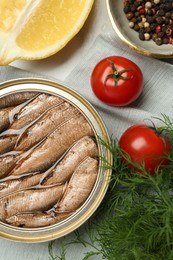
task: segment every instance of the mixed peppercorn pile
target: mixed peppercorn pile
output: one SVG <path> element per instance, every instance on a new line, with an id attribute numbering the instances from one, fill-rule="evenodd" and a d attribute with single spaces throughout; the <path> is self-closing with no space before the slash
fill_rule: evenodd
<path id="1" fill-rule="evenodd" d="M 173 44 L 173 0 L 150 0 L 152 1 L 144 0 L 124 0 L 124 12 L 126 16 L 129 21 L 129 26 L 133 29 L 139 33 L 139 38 L 143 41 L 152 39 L 157 45 L 168 44 Z"/>

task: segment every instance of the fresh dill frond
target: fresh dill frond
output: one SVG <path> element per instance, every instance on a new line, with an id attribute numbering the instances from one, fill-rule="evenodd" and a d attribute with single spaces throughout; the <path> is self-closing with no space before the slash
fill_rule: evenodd
<path id="1" fill-rule="evenodd" d="M 55 260 L 56 258 L 53 253 L 53 245 L 54 241 L 50 241 L 48 244 L 48 248 L 49 258 L 51 260 Z"/>
<path id="2" fill-rule="evenodd" d="M 146 172 L 144 168 L 140 165 L 134 165 L 136 169 L 140 169 L 140 173 L 122 165 L 121 154 L 120 148 L 114 143 L 114 148 L 118 154 L 119 162 L 114 156 L 114 164 L 112 170 L 112 175 L 110 185 L 107 193 L 100 208 L 97 221 L 98 238 L 97 242 L 99 243 L 100 247 L 106 249 L 106 259 L 133 260 L 137 259 L 158 260 L 173 259 L 173 187 L 173 160 L 172 153 L 168 155 L 170 160 L 170 164 L 161 170 L 157 169 L 155 175 L 152 176 Z M 100 212 L 104 212 L 104 217 L 100 219 Z M 169 134 L 168 126 L 166 134 Z M 133 163 L 129 157 L 129 163 Z M 172 127 L 170 125 L 170 131 L 172 131 Z"/>
<path id="3" fill-rule="evenodd" d="M 157 128 L 159 129 L 158 130 L 165 133 L 166 134 L 168 134 L 171 138 L 173 135 L 173 120 L 169 119 L 171 118 L 164 114 L 161 114 L 162 117 L 161 118 L 155 117 L 155 119 L 159 120 L 162 124 L 162 126 Z"/>
<path id="4" fill-rule="evenodd" d="M 48 243 L 48 247 L 49 259 L 52 260 L 58 260 L 56 259 L 62 260 L 66 260 L 66 246 L 64 242 L 62 242 L 59 248 L 59 252 L 58 255 L 55 256 L 53 250 L 53 246 L 55 241 L 51 241 Z"/>

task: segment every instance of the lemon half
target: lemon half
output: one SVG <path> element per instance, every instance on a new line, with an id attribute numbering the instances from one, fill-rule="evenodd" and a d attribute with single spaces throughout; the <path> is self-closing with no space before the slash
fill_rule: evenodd
<path id="1" fill-rule="evenodd" d="M 94 0 L 9 0 L 11 1 L 4 0 L 0 0 L 0 65 L 6 65 L 15 60 L 20 59 L 31 60 L 42 59 L 50 56 L 57 52 L 61 49 L 79 32 L 88 16 L 92 7 Z"/>

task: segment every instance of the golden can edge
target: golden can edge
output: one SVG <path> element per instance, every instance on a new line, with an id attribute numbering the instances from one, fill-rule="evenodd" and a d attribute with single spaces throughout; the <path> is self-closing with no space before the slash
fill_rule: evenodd
<path id="1" fill-rule="evenodd" d="M 59 223 L 47 227 L 34 229 L 30 228 L 25 228 L 25 229 L 14 227 L 4 223 L 0 222 L 0 237 L 11 240 L 20 242 L 31 243 L 45 242 L 62 237 L 70 233 L 79 227 L 87 221 L 97 209 L 101 203 L 105 195 L 109 185 L 109 181 L 111 174 L 111 170 L 109 169 L 106 170 L 100 167 L 99 171 L 99 175 L 97 179 L 96 183 L 93 189 L 86 202 L 70 217 L 66 219 Z M 92 105 L 83 97 L 75 91 L 68 87 L 63 85 L 56 82 L 45 79 L 39 78 L 18 78 L 20 79 L 11 80 L 4 82 L 0 84 L 0 98 L 6 95 L 18 92 L 25 91 L 38 91 L 60 96 L 68 101 L 78 108 L 87 119 L 91 125 L 94 131 L 95 135 L 100 137 L 107 142 L 111 142 L 110 141 L 109 135 L 102 119 L 98 113 Z M 99 150 L 99 155 L 104 156 L 109 164 L 113 163 L 112 162 L 112 156 L 109 150 L 108 150 L 100 144 L 98 142 Z"/>

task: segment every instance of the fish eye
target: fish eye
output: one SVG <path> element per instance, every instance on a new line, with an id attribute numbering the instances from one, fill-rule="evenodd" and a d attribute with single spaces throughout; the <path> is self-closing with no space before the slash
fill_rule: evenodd
<path id="1" fill-rule="evenodd" d="M 18 113 L 15 113 L 13 117 L 15 120 L 18 118 Z"/>

